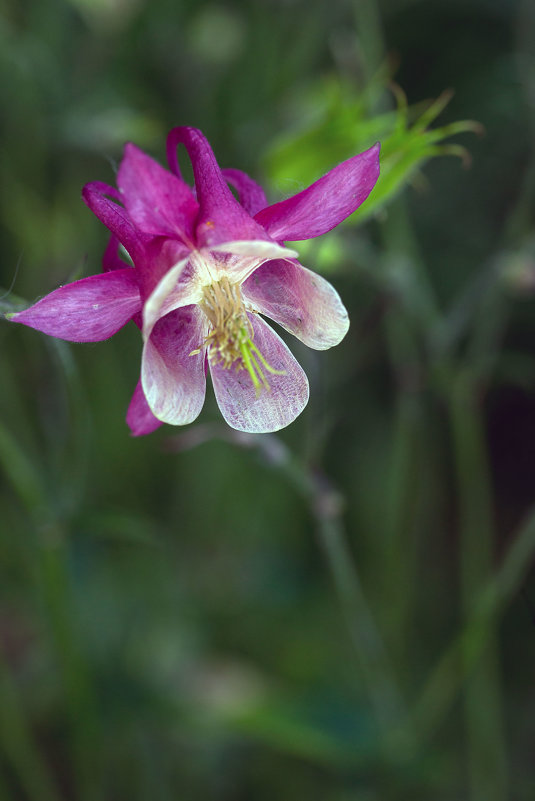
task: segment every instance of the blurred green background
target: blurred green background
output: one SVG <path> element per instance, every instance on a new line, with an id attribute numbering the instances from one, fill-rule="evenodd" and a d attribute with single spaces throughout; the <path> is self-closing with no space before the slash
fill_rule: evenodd
<path id="1" fill-rule="evenodd" d="M 289 342 L 312 382 L 310 406 L 290 428 L 275 436 L 238 437 L 224 426 L 211 394 L 197 424 L 183 430 L 164 427 L 148 438 L 131 438 L 123 418 L 140 370 L 139 330 L 130 325 L 109 342 L 76 347 L 2 321 L 0 359 L 0 798 L 9 801 L 191 801 L 259 801 L 297 799 L 338 801 L 531 801 L 535 796 L 535 611 L 535 480 L 535 10 L 531 0 L 331 0 L 260 0 L 219 3 L 171 0 L 1 0 L 0 29 L 2 312 L 21 307 L 71 279 L 98 272 L 108 233 L 79 199 L 85 181 L 112 179 L 127 139 L 163 162 L 166 131 L 179 123 L 202 128 L 222 165 L 239 167 L 263 182 L 272 203 L 299 190 L 341 160 L 382 139 L 384 177 L 362 212 L 323 239 L 299 247 L 304 263 L 328 276 L 340 292 L 352 318 L 350 333 L 336 350 L 320 354 Z"/>

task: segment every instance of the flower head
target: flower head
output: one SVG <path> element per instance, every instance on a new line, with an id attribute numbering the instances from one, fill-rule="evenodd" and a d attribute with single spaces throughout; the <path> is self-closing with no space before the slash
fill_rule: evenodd
<path id="1" fill-rule="evenodd" d="M 180 425 L 192 422 L 202 410 L 209 367 L 218 404 L 227 423 L 238 430 L 258 433 L 278 430 L 293 421 L 308 402 L 308 380 L 285 343 L 262 318 L 269 317 L 313 349 L 326 349 L 339 343 L 349 328 L 348 314 L 332 285 L 297 262 L 297 254 L 282 243 L 312 238 L 331 230 L 358 208 L 372 190 L 379 173 L 379 144 L 339 165 L 302 192 L 269 206 L 261 187 L 238 169 L 221 170 L 207 141 L 199 130 L 180 126 L 169 133 L 167 144 L 169 172 L 131 143 L 127 144 L 117 177 L 118 189 L 96 181 L 83 187 L 83 200 L 112 233 L 103 258 L 104 272 L 61 287 L 10 319 L 59 338 L 77 342 L 104 341 L 133 319 L 144 336 L 141 375 L 126 417 L 134 435 L 149 433 L 163 422 Z M 195 186 L 193 191 L 181 177 L 176 151 L 179 144 L 184 145 L 192 162 Z M 120 258 L 120 245 L 128 253 L 132 266 Z M 237 190 L 237 200 L 228 185 Z"/>

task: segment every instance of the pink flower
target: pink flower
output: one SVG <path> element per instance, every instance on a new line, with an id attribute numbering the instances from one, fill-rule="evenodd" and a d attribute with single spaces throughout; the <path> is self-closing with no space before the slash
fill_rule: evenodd
<path id="1" fill-rule="evenodd" d="M 104 272 L 58 288 L 26 310 L 13 315 L 11 319 L 58 338 L 82 343 L 105 340 L 133 319 L 143 332 L 142 372 L 127 413 L 127 421 L 134 435 L 150 433 L 162 422 L 177 425 L 193 422 L 204 404 L 207 365 L 210 370 L 217 402 L 227 423 L 238 431 L 273 432 L 294 421 L 308 401 L 308 378 L 283 341 L 262 318 L 269 317 L 310 347 L 323 350 L 339 343 L 348 330 L 348 315 L 336 291 L 327 281 L 301 265 L 283 242 L 312 238 L 331 230 L 361 205 L 372 189 L 379 175 L 379 144 L 339 165 L 302 192 L 268 207 L 262 188 L 240 170 L 221 170 L 205 137 L 196 128 L 180 127 L 171 130 L 167 142 L 169 172 L 132 144 L 127 144 L 117 177 L 118 190 L 99 181 L 84 186 L 83 200 L 112 233 L 103 261 Z M 177 144 L 184 144 L 193 165 L 195 191 L 182 180 L 176 155 Z M 119 243 L 128 252 L 133 268 L 119 257 Z M 239 203 L 227 185 L 235 187 Z"/>

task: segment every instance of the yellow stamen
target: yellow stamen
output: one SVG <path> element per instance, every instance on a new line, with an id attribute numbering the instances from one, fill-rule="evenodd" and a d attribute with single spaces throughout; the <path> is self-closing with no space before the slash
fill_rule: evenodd
<path id="1" fill-rule="evenodd" d="M 218 281 L 206 286 L 203 292 L 203 297 L 199 305 L 208 319 L 211 328 L 204 343 L 208 348 L 208 355 L 212 364 L 220 364 L 225 370 L 234 367 L 236 371 L 245 368 L 251 377 L 257 396 L 264 389 L 269 391 L 270 387 L 264 371 L 276 375 L 282 375 L 286 372 L 278 370 L 270 365 L 254 343 L 254 331 L 245 309 L 238 284 L 232 284 L 226 276 Z"/>

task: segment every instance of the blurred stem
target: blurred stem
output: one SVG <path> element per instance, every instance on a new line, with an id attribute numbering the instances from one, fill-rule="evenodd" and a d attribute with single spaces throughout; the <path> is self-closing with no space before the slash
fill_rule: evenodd
<path id="1" fill-rule="evenodd" d="M 414 718 L 415 728 L 420 742 L 428 741 L 454 699 L 465 677 L 460 667 L 464 656 L 465 671 L 470 673 L 478 663 L 493 631 L 499 617 L 521 584 L 531 565 L 535 556 L 535 508 L 513 538 L 513 542 L 496 574 L 490 579 L 474 601 L 473 610 L 462 631 L 448 648 L 434 670 L 423 691 L 415 710 Z"/>
<path id="2" fill-rule="evenodd" d="M 427 273 L 426 266 L 421 256 L 417 240 L 414 233 L 408 210 L 406 196 L 402 195 L 392 201 L 388 208 L 387 216 L 380 228 L 387 264 L 391 268 L 394 285 L 402 295 L 405 305 L 412 313 L 413 319 L 419 323 L 421 329 L 425 330 L 438 322 L 440 313 L 434 292 Z"/>
<path id="3" fill-rule="evenodd" d="M 0 658 L 0 692 L 2 712 L 0 716 L 0 736 L 5 754 L 14 765 L 18 779 L 31 801 L 53 801 L 58 797 L 37 747 L 30 733 L 30 725 L 26 722 L 24 709 L 17 696 L 15 687 L 6 667 Z M 0 423 L 0 461 L 7 476 L 33 521 L 39 519 L 46 509 L 46 498 L 33 461 L 26 455 L 10 432 Z"/>
<path id="4" fill-rule="evenodd" d="M 245 448 L 257 448 L 268 465 L 284 474 L 304 499 L 316 524 L 321 546 L 325 553 L 358 662 L 358 666 L 379 726 L 385 756 L 397 759 L 412 748 L 412 739 L 405 704 L 400 692 L 380 633 L 364 593 L 359 575 L 342 520 L 342 499 L 325 475 L 294 457 L 279 438 L 272 434 L 248 435 L 217 426 L 198 426 L 196 431 L 177 437 L 177 450 L 186 450 L 216 436 Z"/>
<path id="5" fill-rule="evenodd" d="M 350 551 L 345 530 L 338 516 L 316 516 L 319 538 L 330 568 L 343 610 L 346 622 L 377 717 L 384 736 L 389 739 L 393 725 L 401 719 L 403 711 L 403 702 L 395 681 L 382 639 L 364 594 L 353 556 Z"/>
<path id="6" fill-rule="evenodd" d="M 321 545 L 327 559 L 358 661 L 387 749 L 395 749 L 391 737 L 392 730 L 401 731 L 395 726 L 402 718 L 406 718 L 403 701 L 396 682 L 383 641 L 364 593 L 356 565 L 342 520 L 342 499 L 323 474 L 313 470 L 293 457 L 281 442 L 274 437 L 263 436 L 254 440 L 269 462 L 283 470 L 305 499 L 315 521 Z M 398 749 L 408 743 L 409 737 L 405 731 L 402 736 L 398 736 L 395 745 Z"/>
<path id="7" fill-rule="evenodd" d="M 148 734 L 145 725 L 140 721 L 138 730 L 134 733 L 136 750 L 141 756 L 138 766 L 138 773 L 133 776 L 137 792 L 135 796 L 141 801 L 176 801 L 168 783 L 168 772 L 165 765 L 165 760 L 158 746 Z"/>
<path id="8" fill-rule="evenodd" d="M 460 530 L 461 599 L 465 623 L 472 619 L 476 599 L 491 577 L 494 536 L 492 498 L 483 424 L 477 400 L 477 389 L 469 369 L 462 369 L 453 380 L 449 395 L 450 414 L 453 432 L 459 504 Z M 472 801 L 506 801 L 507 797 L 504 735 L 503 731 L 497 642 L 493 618 L 487 616 L 485 637 L 487 644 L 484 652 L 472 672 L 472 641 L 464 641 L 461 655 L 463 672 L 466 678 L 465 699 L 465 713 L 468 765 Z"/>
<path id="9" fill-rule="evenodd" d="M 57 494 L 62 515 L 71 515 L 80 505 L 85 489 L 90 447 L 91 423 L 86 394 L 83 390 L 75 361 L 68 343 L 53 338 L 45 343 L 51 359 L 63 384 L 69 411 L 68 437 L 59 450 L 56 443 L 56 449 L 67 457 L 63 461 L 57 453 L 58 463 L 57 467 L 59 490 Z M 50 442 L 50 451 L 54 450 L 54 441 Z"/>
<path id="10" fill-rule="evenodd" d="M 408 647 L 409 621 L 417 566 L 417 521 L 421 489 L 419 478 L 422 430 L 422 406 L 420 398 L 422 374 L 419 333 L 436 323 L 438 316 L 436 302 L 419 254 L 407 211 L 406 199 L 400 196 L 390 204 L 386 221 L 380 228 L 384 243 L 387 287 L 399 297 L 399 302 L 393 305 L 384 319 L 390 357 L 398 388 L 393 454 L 385 502 L 385 538 L 381 545 L 384 550 L 382 591 L 389 622 L 389 635 L 400 661 Z M 365 78 L 369 81 L 385 59 L 386 51 L 378 3 L 374 0 L 357 0 L 353 6 L 360 48 L 363 56 Z M 383 97 L 380 102 L 392 104 L 393 98 Z"/>
<path id="11" fill-rule="evenodd" d="M 65 535 L 58 524 L 51 524 L 42 532 L 41 575 L 45 599 L 59 660 L 71 724 L 73 766 L 78 794 L 81 801 L 97 801 L 100 797 L 96 758 L 98 751 L 98 735 L 95 708 L 89 673 L 75 636 L 72 614 L 73 604 L 65 543 Z"/>
<path id="12" fill-rule="evenodd" d="M 20 785 L 29 801 L 59 801 L 60 797 L 32 735 L 26 720 L 24 709 L 9 671 L 0 653 L 0 693 L 1 703 L 0 726 L 0 744 L 4 758 L 10 761 L 14 768 Z M 2 793 L 1 798 L 8 797 Z M 0 787 L 0 792 L 4 789 Z"/>
<path id="13" fill-rule="evenodd" d="M 400 390 L 398 394 L 389 476 L 386 485 L 386 534 L 382 559 L 382 589 L 383 607 L 388 618 L 388 634 L 397 663 L 402 664 L 406 654 L 411 652 L 411 633 L 414 628 L 410 624 L 417 585 L 418 555 L 417 519 L 421 503 L 422 484 L 420 472 L 422 428 L 422 411 L 420 398 L 412 391 Z"/>
<path id="14" fill-rule="evenodd" d="M 441 384 L 441 375 L 446 379 L 445 384 L 449 383 L 451 367 L 449 363 L 454 353 L 468 336 L 468 343 L 466 349 L 466 358 L 479 381 L 487 381 L 493 370 L 501 352 L 503 336 L 507 325 L 511 304 L 511 298 L 507 291 L 500 262 L 496 259 L 484 265 L 473 278 L 469 280 L 454 304 L 434 328 L 430 344 L 433 352 L 433 366 L 438 367 L 437 376 Z"/>
<path id="15" fill-rule="evenodd" d="M 94 706 L 91 696 L 89 678 L 86 667 L 75 640 L 73 622 L 71 618 L 73 603 L 69 587 L 69 578 L 65 550 L 66 535 L 47 496 L 34 461 L 28 457 L 8 430 L 0 424 L 0 460 L 7 476 L 18 495 L 30 518 L 40 551 L 40 565 L 43 593 L 65 687 L 68 709 L 71 720 L 73 762 L 79 796 L 82 801 L 93 801 L 99 798 L 96 786 L 97 773 L 93 761 L 96 745 Z"/>
<path id="16" fill-rule="evenodd" d="M 34 460 L 27 456 L 11 433 L 0 421 L 0 461 L 8 478 L 19 497 L 24 507 L 28 512 L 33 520 L 40 519 L 41 514 L 45 513 L 47 507 L 46 498 Z"/>
<path id="17" fill-rule="evenodd" d="M 6 777 L 3 771 L 3 766 L 0 761 L 0 798 L 3 801 L 13 801 L 13 797 L 8 787 Z"/>
<path id="18" fill-rule="evenodd" d="M 358 39 L 358 46 L 362 56 L 362 66 L 364 79 L 367 84 L 380 66 L 385 56 L 385 47 L 379 9 L 375 0 L 356 0 L 353 5 L 356 31 Z"/>
<path id="19" fill-rule="evenodd" d="M 519 85 L 525 94 L 525 100 L 524 109 L 529 119 L 532 138 L 535 131 L 535 111 L 533 100 L 535 93 L 535 59 L 533 53 L 533 45 L 535 34 L 535 11 L 532 0 L 523 0 L 518 4 L 517 21 L 515 28 L 516 39 L 514 51 L 516 55 L 515 61 L 519 75 Z M 514 248 L 533 228 L 533 210 L 535 202 L 535 154 L 532 147 L 528 164 L 522 168 L 523 185 L 516 201 L 515 209 L 508 215 L 505 231 L 507 240 Z"/>
<path id="20" fill-rule="evenodd" d="M 437 313 L 434 299 L 420 260 L 403 199 L 399 199 L 392 204 L 391 212 L 381 230 L 385 249 L 386 279 L 397 297 L 397 302 L 392 303 L 385 318 L 385 330 L 391 365 L 397 386 L 395 423 L 392 456 L 386 488 L 385 508 L 385 537 L 382 543 L 382 593 L 389 622 L 389 638 L 395 644 L 397 657 L 402 661 L 404 652 L 410 647 L 409 639 L 411 608 L 416 583 L 414 579 L 417 570 L 418 532 L 418 516 L 422 503 L 422 444 L 424 422 L 422 393 L 425 375 L 422 351 L 423 331 L 435 324 Z"/>

